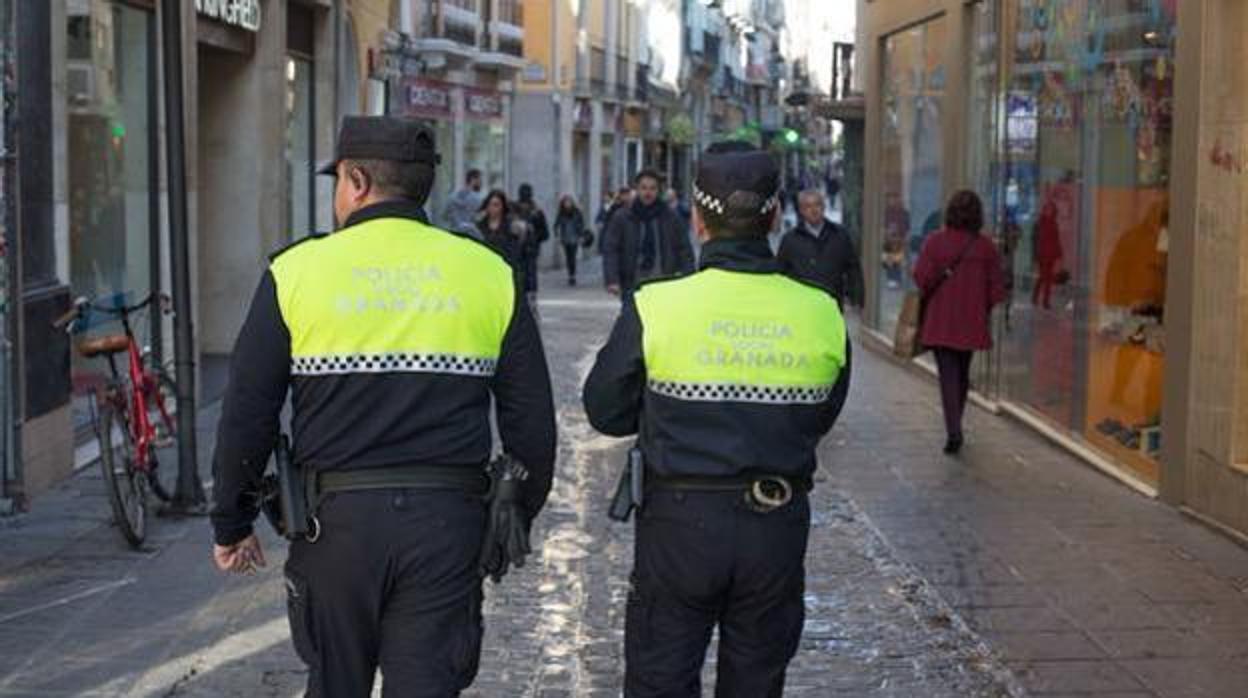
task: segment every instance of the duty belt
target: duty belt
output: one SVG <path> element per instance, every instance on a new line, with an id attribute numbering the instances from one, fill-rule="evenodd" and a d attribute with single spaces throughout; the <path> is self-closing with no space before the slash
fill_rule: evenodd
<path id="1" fill-rule="evenodd" d="M 473 466 L 439 467 L 423 465 L 401 465 L 385 467 L 309 472 L 309 499 L 318 506 L 324 495 L 335 492 L 358 491 L 385 489 L 422 489 L 437 490 L 442 489 L 461 490 L 470 494 L 486 496 L 490 493 L 490 480 L 483 468 Z"/>
<path id="2" fill-rule="evenodd" d="M 803 476 L 797 477 L 763 473 L 724 477 L 700 476 L 667 476 L 647 475 L 647 487 L 661 490 L 708 492 L 739 492 L 743 494 L 747 506 L 755 512 L 767 513 L 785 506 L 791 502 L 795 491 L 808 492 L 814 487 L 811 478 Z"/>
<path id="3" fill-rule="evenodd" d="M 404 465 L 319 472 L 310 468 L 305 471 L 305 496 L 309 506 L 308 519 L 310 530 L 306 535 L 306 540 L 315 543 L 319 538 L 322 530 L 318 514 L 319 508 L 325 495 L 338 492 L 399 489 L 458 490 L 488 498 L 491 493 L 490 479 L 482 467 L 471 466 L 445 467 L 410 464 Z"/>

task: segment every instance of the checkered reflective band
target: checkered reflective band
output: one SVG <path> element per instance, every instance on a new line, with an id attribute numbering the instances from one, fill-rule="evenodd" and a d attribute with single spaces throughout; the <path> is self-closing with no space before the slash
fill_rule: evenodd
<path id="1" fill-rule="evenodd" d="M 692 188 L 693 197 L 696 202 L 705 208 L 721 215 L 725 213 L 725 206 L 718 198 L 700 189 L 695 182 Z"/>
<path id="2" fill-rule="evenodd" d="M 648 383 L 649 389 L 656 394 L 685 401 L 706 402 L 738 402 L 783 405 L 796 404 L 816 404 L 826 401 L 832 392 L 832 385 L 809 387 L 690 383 L 652 380 Z"/>
<path id="3" fill-rule="evenodd" d="M 384 353 L 380 354 L 366 354 L 293 357 L 291 367 L 292 374 L 298 376 L 314 376 L 368 373 L 416 372 L 482 377 L 494 376 L 497 363 L 496 359 L 440 354 Z"/>

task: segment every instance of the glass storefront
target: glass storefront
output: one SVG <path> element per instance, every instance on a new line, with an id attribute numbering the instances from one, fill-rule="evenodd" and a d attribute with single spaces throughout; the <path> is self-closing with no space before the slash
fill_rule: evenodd
<path id="1" fill-rule="evenodd" d="M 943 54 L 947 40 L 948 21 L 941 17 L 885 38 L 883 54 L 883 107 L 880 199 L 882 230 L 879 264 L 882 268 L 882 280 L 878 287 L 880 312 L 877 329 L 889 336 L 893 334 L 906 289 L 912 288 L 910 269 L 926 236 L 940 227 L 942 218 L 942 135 L 946 75 Z"/>
<path id="2" fill-rule="evenodd" d="M 483 172 L 483 190 L 504 189 L 506 185 L 505 172 L 507 158 L 506 145 L 506 130 L 501 119 L 491 119 L 483 121 L 469 121 L 465 123 L 465 149 L 464 156 L 467 166 L 465 170 L 475 167 Z"/>
<path id="3" fill-rule="evenodd" d="M 286 97 L 287 116 L 286 149 L 287 180 L 288 184 L 287 201 L 289 232 L 295 239 L 316 232 L 313 136 L 313 63 L 305 58 L 292 56 L 287 58 L 286 69 L 287 90 Z"/>
<path id="4" fill-rule="evenodd" d="M 74 295 L 91 297 L 102 303 L 135 302 L 152 289 L 151 242 L 155 230 L 153 181 L 157 165 L 152 145 L 154 93 L 154 18 L 150 12 L 108 0 L 71 3 L 67 13 L 67 62 L 66 66 L 69 247 L 70 281 Z M 89 424 L 88 401 L 82 396 L 106 374 L 106 365 L 100 359 L 86 360 L 74 355 L 72 361 L 76 426 Z M 95 334 L 120 330 L 119 326 L 96 315 L 88 330 Z"/>
<path id="5" fill-rule="evenodd" d="M 973 53 L 968 110 L 970 179 L 990 203 L 990 223 L 1004 255 L 1013 291 L 998 324 L 999 396 L 1088 441 L 1145 480 L 1156 483 L 1162 435 L 1160 420 L 1165 348 L 1164 314 L 1169 212 L 1168 194 L 1174 64 L 1175 17 L 1173 4 L 1142 0 L 1001 0 L 976 6 L 974 45 L 981 50 L 1005 40 L 1003 74 L 996 78 L 988 51 Z"/>

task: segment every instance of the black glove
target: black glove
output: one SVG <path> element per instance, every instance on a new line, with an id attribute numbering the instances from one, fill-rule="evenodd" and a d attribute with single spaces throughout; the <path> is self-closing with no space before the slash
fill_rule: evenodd
<path id="1" fill-rule="evenodd" d="M 512 566 L 523 567 L 526 556 L 532 552 L 529 540 L 529 523 L 521 501 L 521 484 L 529 475 L 523 464 L 504 454 L 490 464 L 487 471 L 492 483 L 488 516 L 479 564 L 480 573 L 484 577 L 488 576 L 497 584 Z"/>

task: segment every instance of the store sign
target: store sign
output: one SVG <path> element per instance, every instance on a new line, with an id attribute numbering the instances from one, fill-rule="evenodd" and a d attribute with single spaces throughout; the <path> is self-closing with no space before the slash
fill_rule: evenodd
<path id="1" fill-rule="evenodd" d="M 503 104 L 502 95 L 497 92 L 465 88 L 465 113 L 469 118 L 478 119 L 492 119 L 501 118 L 503 114 Z"/>
<path id="2" fill-rule="evenodd" d="M 447 84 L 423 80 L 409 80 L 405 86 L 405 106 L 407 115 L 436 119 L 450 119 L 453 115 L 451 96 L 451 86 Z"/>
<path id="3" fill-rule="evenodd" d="M 261 13 L 260 0 L 196 0 L 195 5 L 199 15 L 233 26 L 239 27 L 254 32 L 258 32 L 261 25 Z"/>

